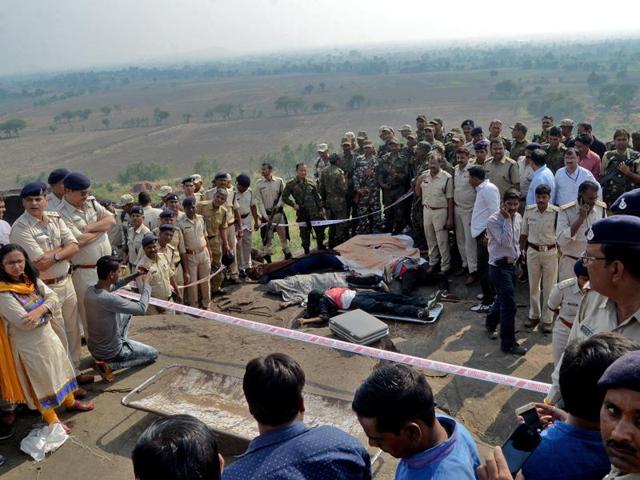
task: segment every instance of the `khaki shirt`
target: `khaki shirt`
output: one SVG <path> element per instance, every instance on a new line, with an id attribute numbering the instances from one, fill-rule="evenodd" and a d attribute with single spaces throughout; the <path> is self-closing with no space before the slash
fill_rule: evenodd
<path id="1" fill-rule="evenodd" d="M 474 187 L 470 185 L 468 169 L 475 165 L 471 159 L 463 169 L 460 169 L 460 165 L 456 165 L 454 171 L 454 203 L 457 208 L 465 210 L 472 210 L 475 202 L 476 195 L 476 191 Z"/>
<path id="2" fill-rule="evenodd" d="M 625 474 L 620 471 L 616 467 L 612 466 L 610 473 L 605 476 L 602 480 L 640 480 L 640 473 L 633 473 Z"/>
<path id="3" fill-rule="evenodd" d="M 78 243 L 76 239 L 60 216 L 58 212 L 45 211 L 42 222 L 27 212 L 23 213 L 13 224 L 10 235 L 10 241 L 23 247 L 31 261 L 37 261 L 48 251 L 74 243 Z M 70 263 L 66 259 L 55 263 L 48 269 L 40 272 L 41 278 L 47 280 L 65 276 L 69 271 Z"/>
<path id="4" fill-rule="evenodd" d="M 585 251 L 587 243 L 586 232 L 596 221 L 606 217 L 606 204 L 600 201 L 598 201 L 585 220 L 576 232 L 574 236 L 571 236 L 571 226 L 577 219 L 579 215 L 580 206 L 576 200 L 567 204 L 560 206 L 560 211 L 558 217 L 556 231 L 557 243 L 564 255 L 568 255 L 577 258 Z"/>
<path id="5" fill-rule="evenodd" d="M 184 250 L 180 253 L 186 253 L 186 248 L 194 253 L 199 253 L 206 248 L 207 243 L 206 242 L 205 223 L 202 215 L 197 214 L 194 220 L 189 219 L 186 215 L 180 220 L 177 223 L 184 237 Z"/>
<path id="6" fill-rule="evenodd" d="M 142 240 L 145 235 L 150 233 L 149 229 L 146 225 L 142 224 L 138 229 L 134 230 L 134 228 L 130 226 L 127 230 L 127 235 L 128 243 L 127 241 L 129 263 L 135 264 L 141 254 L 142 248 Z"/>
<path id="7" fill-rule="evenodd" d="M 448 203 L 447 199 L 453 198 L 453 180 L 451 175 L 443 170 L 440 170 L 434 177 L 429 171 L 425 172 L 422 178 L 421 188 L 422 196 L 422 206 L 434 209 L 448 208 Z"/>
<path id="8" fill-rule="evenodd" d="M 488 159 L 485 164 L 485 170 L 490 181 L 498 187 L 501 197 L 507 189 L 514 188 L 520 181 L 520 172 L 517 162 L 505 156 L 499 161 L 497 161 L 492 158 Z"/>
<path id="9" fill-rule="evenodd" d="M 151 274 L 151 279 L 150 284 L 152 292 L 151 296 L 164 300 L 169 299 L 172 292 L 170 279 L 173 274 L 173 269 L 169 264 L 165 255 L 158 254 L 157 260 L 152 260 L 144 253 L 137 262 L 136 269 L 142 267 L 148 270 Z M 141 276 L 136 279 L 139 291 L 143 291 L 143 281 Z"/>
<path id="10" fill-rule="evenodd" d="M 211 201 L 204 201 L 198 204 L 198 212 L 203 216 L 206 229 L 206 234 L 208 241 L 218 236 L 220 227 L 221 227 L 226 229 L 229 222 L 230 215 L 224 205 L 217 208 L 214 207 Z"/>
<path id="11" fill-rule="evenodd" d="M 230 187 L 226 189 L 227 191 L 227 197 L 226 201 L 225 206 L 229 215 L 227 219 L 228 223 L 228 226 L 232 226 L 235 222 L 235 216 L 234 211 L 239 210 L 239 205 L 237 196 L 237 192 L 234 187 Z"/>
<path id="12" fill-rule="evenodd" d="M 526 235 L 528 242 L 539 246 L 542 245 L 550 246 L 556 244 L 556 225 L 559 208 L 551 204 L 549 204 L 544 212 L 540 212 L 537 205 L 528 206 L 525 210 L 521 230 L 521 235 Z"/>
<path id="13" fill-rule="evenodd" d="M 177 267 L 181 260 L 178 251 L 174 246 L 169 243 L 164 248 L 159 245 L 158 256 L 163 256 L 167 263 L 171 268 L 171 276 L 176 275 Z"/>
<path id="14" fill-rule="evenodd" d="M 586 292 L 579 306 L 567 343 L 568 344 L 575 340 L 583 341 L 598 333 L 609 332 L 615 332 L 633 341 L 640 343 L 640 309 L 629 317 L 620 321 L 617 315 L 616 305 L 614 301 L 592 290 Z M 559 386 L 559 374 L 562 363 L 562 358 L 552 373 L 552 387 L 548 397 L 555 403 L 560 399 Z"/>
<path id="15" fill-rule="evenodd" d="M 58 210 L 59 207 L 62 202 L 62 199 L 60 199 L 52 192 L 51 192 L 46 195 L 47 203 L 47 209 L 52 211 L 54 210 Z"/>
<path id="16" fill-rule="evenodd" d="M 548 301 L 548 308 L 554 311 L 559 310 L 558 316 L 572 324 L 575 320 L 579 305 L 585 293 L 579 287 L 577 278 L 574 277 L 557 283 L 552 289 Z"/>
<path id="17" fill-rule="evenodd" d="M 268 180 L 263 177 L 256 182 L 255 191 L 256 195 L 259 200 L 259 213 L 261 217 L 270 218 L 267 210 L 271 211 L 278 196 L 280 196 L 275 208 L 280 207 L 283 205 L 281 194 L 285 187 L 285 183 L 282 178 L 273 176 L 271 180 Z"/>
<path id="18" fill-rule="evenodd" d="M 236 198 L 238 205 L 239 213 L 243 222 L 248 219 L 250 225 L 251 221 L 251 206 L 257 206 L 257 199 L 250 187 L 245 192 L 241 193 L 242 192 L 236 192 Z"/>
<path id="19" fill-rule="evenodd" d="M 83 209 L 78 209 L 70 204 L 64 199 L 60 205 L 58 211 L 72 233 L 76 239 L 82 235 L 86 226 L 90 224 L 95 223 L 112 214 L 96 201 L 94 197 L 89 197 L 86 202 Z M 111 254 L 111 246 L 106 232 L 102 232 L 95 240 L 88 244 L 81 247 L 77 253 L 71 259 L 71 263 L 75 265 L 95 265 L 98 259 L 103 256 Z"/>
<path id="20" fill-rule="evenodd" d="M 172 239 L 170 243 L 176 250 L 178 252 L 183 254 L 185 249 L 184 244 L 184 237 L 182 231 L 179 226 L 177 221 L 173 226 L 175 227 L 173 231 L 174 233 Z M 153 230 L 153 234 L 159 237 L 160 233 L 160 227 L 158 226 Z"/>

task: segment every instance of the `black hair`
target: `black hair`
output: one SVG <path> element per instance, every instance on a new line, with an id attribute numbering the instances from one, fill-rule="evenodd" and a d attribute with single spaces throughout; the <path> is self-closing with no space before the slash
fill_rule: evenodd
<path id="1" fill-rule="evenodd" d="M 597 382 L 607 368 L 616 360 L 627 352 L 640 349 L 640 345 L 627 338 L 615 333 L 606 332 L 594 335 L 583 341 L 575 340 L 566 347 L 559 373 L 559 384 L 566 411 L 579 418 L 598 422 L 601 407 L 605 396 L 605 391 L 597 388 Z"/>
<path id="2" fill-rule="evenodd" d="M 100 280 L 105 280 L 110 274 L 119 270 L 120 264 L 117 257 L 108 255 L 102 257 L 97 261 L 96 265 L 97 275 Z"/>
<path id="3" fill-rule="evenodd" d="M 376 419 L 376 429 L 380 432 L 391 432 L 397 434 L 409 421 L 422 420 L 428 426 L 432 426 L 435 421 L 435 404 L 432 390 L 423 376 L 418 372 L 404 365 L 394 364 L 387 364 L 373 372 L 356 391 L 351 407 L 358 416 Z"/>
<path id="4" fill-rule="evenodd" d="M 545 151 L 539 148 L 535 148 L 531 153 L 530 160 L 537 166 L 542 166 L 546 164 L 547 155 Z"/>
<path id="5" fill-rule="evenodd" d="M 561 137 L 562 135 L 561 130 L 560 128 L 556 126 L 553 126 L 549 129 L 548 134 L 550 136 Z"/>
<path id="6" fill-rule="evenodd" d="M 472 177 L 479 179 L 484 181 L 486 178 L 486 172 L 482 167 L 478 166 L 473 166 L 468 169 L 469 176 Z"/>
<path id="7" fill-rule="evenodd" d="M 132 453 L 132 459 L 135 477 L 139 480 L 219 480 L 221 476 L 221 468 L 217 445 L 214 433 L 201 420 L 189 415 L 175 415 L 157 419 L 141 434 Z"/>
<path id="8" fill-rule="evenodd" d="M 590 123 L 586 122 L 580 122 L 579 124 L 578 122 L 578 127 L 581 127 L 588 132 L 591 132 L 592 130 L 592 126 Z"/>
<path id="9" fill-rule="evenodd" d="M 329 156 L 329 160 L 330 164 L 335 165 L 340 162 L 340 157 L 338 154 L 334 153 Z"/>
<path id="10" fill-rule="evenodd" d="M 573 154 L 577 156 L 578 154 L 577 150 L 573 147 L 570 147 L 565 150 L 564 155 L 565 156 L 569 154 Z"/>
<path id="11" fill-rule="evenodd" d="M 541 195 L 545 194 L 549 195 L 551 194 L 551 190 L 549 186 L 545 184 L 541 184 L 536 187 L 535 191 L 535 195 Z"/>
<path id="12" fill-rule="evenodd" d="M 521 196 L 521 193 L 516 190 L 512 188 L 506 190 L 502 196 L 502 201 L 505 202 L 509 200 L 515 199 L 520 200 Z"/>
<path id="13" fill-rule="evenodd" d="M 273 169 L 272 165 L 269 163 L 265 162 L 260 166 L 265 167 L 266 167 L 271 170 Z"/>
<path id="14" fill-rule="evenodd" d="M 579 185 L 578 190 L 578 195 L 582 195 L 584 193 L 589 190 L 597 192 L 599 191 L 599 185 L 593 181 L 589 180 L 585 180 Z"/>
<path id="15" fill-rule="evenodd" d="M 151 202 L 151 198 L 150 194 L 146 191 L 140 191 L 138 195 L 138 203 L 142 206 L 146 206 L 150 204 Z"/>
<path id="16" fill-rule="evenodd" d="M 306 163 L 302 162 L 296 164 L 295 169 L 297 171 L 299 167 L 304 166 L 306 166 Z"/>
<path id="17" fill-rule="evenodd" d="M 504 147 L 504 144 L 502 139 L 500 138 L 492 138 L 494 139 L 490 140 L 490 147 L 495 144 L 499 144 Z"/>
<path id="18" fill-rule="evenodd" d="M 640 245 L 620 244 L 601 244 L 601 249 L 605 257 L 605 262 L 608 264 L 614 261 L 619 261 L 623 264 L 626 271 L 636 280 L 640 281 L 640 263 L 637 258 L 640 258 Z"/>
<path id="19" fill-rule="evenodd" d="M 320 311 L 320 301 L 324 294 L 321 290 L 312 290 L 307 297 L 307 301 L 306 312 L 307 318 L 318 316 Z"/>
<path id="20" fill-rule="evenodd" d="M 9 283 L 20 283 L 6 273 L 2 265 L 2 263 L 6 255 L 12 252 L 17 251 L 21 252 L 25 259 L 24 275 L 28 278 L 31 283 L 35 286 L 39 275 L 38 271 L 32 264 L 26 252 L 22 246 L 12 243 L 3 245 L 0 249 L 0 280 Z"/>
<path id="21" fill-rule="evenodd" d="M 552 121 L 553 123 L 554 119 L 553 116 L 549 115 L 545 115 L 542 117 L 542 121 L 543 120 L 547 119 Z"/>
<path id="22" fill-rule="evenodd" d="M 578 135 L 575 139 L 576 142 L 579 142 L 585 145 L 590 146 L 592 143 L 592 138 L 589 134 L 585 133 L 583 133 Z"/>
<path id="23" fill-rule="evenodd" d="M 300 412 L 300 404 L 302 397 L 302 391 L 305 384 L 305 374 L 299 364 L 292 358 L 285 354 L 275 353 L 264 357 L 255 358 L 247 364 L 243 380 L 243 389 L 251 414 L 261 424 L 271 426 L 278 426 L 293 421 Z"/>

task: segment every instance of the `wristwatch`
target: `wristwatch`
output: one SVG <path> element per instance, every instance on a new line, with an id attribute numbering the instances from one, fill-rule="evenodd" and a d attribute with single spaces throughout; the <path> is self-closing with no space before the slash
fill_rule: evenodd
<path id="1" fill-rule="evenodd" d="M 54 253 L 53 258 L 56 263 L 61 261 L 62 259 L 58 257 L 57 253 Z"/>

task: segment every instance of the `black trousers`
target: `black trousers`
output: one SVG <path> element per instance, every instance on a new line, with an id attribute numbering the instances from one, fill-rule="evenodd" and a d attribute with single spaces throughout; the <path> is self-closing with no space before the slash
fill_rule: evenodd
<path id="1" fill-rule="evenodd" d="M 483 239 L 486 239 L 486 232 L 482 232 L 476 239 L 477 243 L 477 258 L 478 264 L 477 269 L 477 273 L 479 277 L 481 289 L 484 296 L 481 304 L 490 305 L 493 303 L 495 297 L 495 293 L 489 274 L 489 258 L 488 247 L 484 244 Z"/>
<path id="2" fill-rule="evenodd" d="M 350 306 L 350 309 L 361 309 L 370 313 L 386 313 L 398 316 L 413 317 L 417 317 L 419 311 L 426 307 L 427 300 L 409 296 L 380 292 L 357 292 Z"/>

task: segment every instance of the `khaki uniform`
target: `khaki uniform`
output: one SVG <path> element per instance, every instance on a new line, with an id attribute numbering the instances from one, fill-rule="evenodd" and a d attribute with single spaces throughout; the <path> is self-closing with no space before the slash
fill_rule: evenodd
<path id="1" fill-rule="evenodd" d="M 586 249 L 587 242 L 586 235 L 587 230 L 598 220 L 606 217 L 606 204 L 600 201 L 596 201 L 596 204 L 583 223 L 578 229 L 573 237 L 571 234 L 571 225 L 579 218 L 580 205 L 576 200 L 567 204 L 560 206 L 556 230 L 557 243 L 561 251 L 559 267 L 559 281 L 574 277 L 574 267 L 575 263 Z"/>
<path id="2" fill-rule="evenodd" d="M 454 210 L 455 230 L 457 245 L 461 256 L 463 268 L 467 268 L 470 274 L 477 271 L 477 241 L 471 234 L 471 219 L 476 196 L 476 189 L 469 184 L 469 176 L 468 169 L 475 165 L 471 159 L 463 169 L 457 164 L 454 171 Z"/>
<path id="3" fill-rule="evenodd" d="M 159 216 L 162 211 L 161 209 L 153 207 L 150 205 L 143 207 L 144 217 L 144 224 L 150 231 L 158 226 L 160 217 Z"/>
<path id="4" fill-rule="evenodd" d="M 441 263 L 441 271 L 446 272 L 450 267 L 450 258 L 449 235 L 445 228 L 448 212 L 448 199 L 453 198 L 453 180 L 450 174 L 441 170 L 434 176 L 428 171 L 422 178 L 421 188 L 423 211 L 423 223 L 429 251 L 429 265 L 434 266 Z"/>
<path id="5" fill-rule="evenodd" d="M 127 230 L 128 262 L 130 266 L 131 273 L 135 272 L 134 267 L 142 253 L 142 241 L 143 237 L 151 232 L 149 228 L 144 223 L 136 229 L 130 226 Z"/>
<path id="6" fill-rule="evenodd" d="M 239 207 L 239 211 L 242 231 L 242 236 L 238 242 L 237 248 L 239 265 L 240 270 L 246 270 L 252 267 L 251 253 L 252 243 L 253 224 L 252 207 L 257 208 L 257 199 L 250 187 L 244 193 L 237 192 L 237 202 Z"/>
<path id="7" fill-rule="evenodd" d="M 514 188 L 520 183 L 520 173 L 517 162 L 505 156 L 499 162 L 491 158 L 486 161 L 484 168 L 487 173 L 487 178 L 498 188 L 501 197 L 508 188 Z"/>
<path id="8" fill-rule="evenodd" d="M 76 294 L 70 274 L 70 263 L 66 259 L 55 263 L 48 269 L 39 272 L 41 280 L 57 295 L 58 299 L 55 309 L 52 313 L 52 327 L 66 350 L 70 360 L 77 374 L 81 355 L 81 335 L 78 310 L 78 303 Z M 42 222 L 25 211 L 14 223 L 11 230 L 10 241 L 23 247 L 31 261 L 37 261 L 47 252 L 77 241 L 67 226 L 61 218 L 59 212 L 45 212 Z"/>
<path id="9" fill-rule="evenodd" d="M 176 221 L 174 227 L 173 236 L 170 245 L 174 248 L 177 253 L 177 256 L 173 256 L 173 265 L 172 265 L 177 284 L 182 285 L 184 284 L 183 269 L 184 268 L 181 264 L 181 257 L 184 253 L 184 239 L 183 234 Z M 160 229 L 159 226 L 153 230 L 153 234 L 159 237 L 160 233 Z M 178 218 L 183 218 L 185 215 L 182 211 Z"/>
<path id="10" fill-rule="evenodd" d="M 213 205 L 211 201 L 204 201 L 198 204 L 198 213 L 203 216 L 209 251 L 211 258 L 211 267 L 214 271 L 220 268 L 222 254 L 223 242 L 220 236 L 220 228 L 224 228 L 224 234 L 226 235 L 227 226 L 229 222 L 230 215 L 224 205 L 217 208 Z M 211 289 L 212 293 L 216 292 L 220 289 L 223 278 L 223 274 L 217 274 L 211 281 Z"/>
<path id="11" fill-rule="evenodd" d="M 165 255 L 158 253 L 156 260 L 152 260 L 145 254 L 142 255 L 136 265 L 136 268 L 141 267 L 147 270 L 151 273 L 151 279 L 149 283 L 151 287 L 151 296 L 163 300 L 169 300 L 172 294 L 171 281 L 172 273 L 172 269 Z M 150 315 L 163 313 L 163 309 L 150 304 L 146 313 Z M 136 280 L 139 292 L 143 292 L 144 282 L 142 277 L 138 277 Z"/>
<path id="12" fill-rule="evenodd" d="M 561 281 L 554 286 L 550 293 L 547 305 L 550 311 L 559 311 L 554 325 L 552 337 L 552 345 L 554 365 L 557 365 L 566 347 L 569 335 L 577 313 L 580 302 L 584 296 L 584 291 L 579 287 L 577 276 L 569 279 Z"/>
<path id="13" fill-rule="evenodd" d="M 51 211 L 59 210 L 58 209 L 59 207 L 62 202 L 63 199 L 59 199 L 53 192 L 51 192 L 46 195 L 47 203 L 47 209 Z"/>
<path id="14" fill-rule="evenodd" d="M 530 292 L 529 301 L 529 318 L 540 320 L 546 325 L 551 326 L 553 322 L 552 312 L 547 308 L 541 308 L 540 296 L 542 287 L 542 307 L 547 305 L 550 292 L 556 283 L 558 266 L 558 259 L 555 234 L 558 211 L 558 207 L 549 204 L 544 212 L 540 212 L 536 204 L 525 208 L 521 230 L 521 235 L 527 236 L 528 247 L 526 251 L 527 266 Z"/>
<path id="15" fill-rule="evenodd" d="M 586 292 L 580 304 L 568 339 L 567 344 L 575 340 L 583 341 L 598 333 L 607 332 L 615 332 L 635 342 L 640 342 L 640 309 L 628 318 L 624 319 L 618 319 L 616 305 L 614 301 L 592 290 Z M 558 379 L 562 361 L 561 359 L 556 366 L 552 375 L 552 387 L 548 397 L 555 403 L 560 399 Z"/>
<path id="16" fill-rule="evenodd" d="M 186 256 L 186 268 L 190 278 L 190 283 L 203 279 L 209 276 L 211 272 L 211 259 L 207 245 L 205 224 L 202 215 L 196 214 L 195 219 L 191 220 L 186 215 L 178 221 L 178 225 L 184 236 L 183 252 Z M 185 302 L 194 307 L 198 306 L 198 290 L 199 288 L 201 299 L 201 305 L 207 308 L 210 302 L 210 282 L 206 281 L 194 286 L 190 286 L 186 288 Z"/>
<path id="17" fill-rule="evenodd" d="M 87 288 L 97 283 L 98 279 L 96 269 L 96 261 L 103 256 L 111 254 L 111 246 L 106 231 L 97 236 L 95 240 L 88 244 L 81 247 L 71 259 L 73 270 L 72 278 L 77 298 L 79 315 L 83 325 L 85 336 L 89 334 L 86 321 L 86 313 L 84 305 L 84 298 Z M 85 227 L 90 224 L 95 223 L 112 214 L 97 202 L 94 197 L 89 197 L 82 209 L 78 209 L 70 204 L 64 199 L 57 210 L 76 239 L 82 235 Z"/>
<path id="18" fill-rule="evenodd" d="M 227 220 L 228 222 L 226 232 L 227 240 L 230 250 L 234 256 L 234 262 L 229 266 L 227 271 L 230 278 L 238 278 L 239 274 L 237 247 L 237 233 L 234 212 L 238 210 L 237 193 L 233 187 L 227 188 L 227 198 L 225 206 L 229 215 Z"/>
<path id="19" fill-rule="evenodd" d="M 255 191 L 256 196 L 259 200 L 258 208 L 260 216 L 268 220 L 274 208 L 281 210 L 283 205 L 281 194 L 285 187 L 285 183 L 282 178 L 273 176 L 271 180 L 261 178 L 256 182 Z M 286 227 L 280 226 L 271 229 L 264 243 L 263 251 L 263 255 L 272 255 L 272 239 L 274 229 L 277 233 L 284 253 L 290 253 L 289 245 L 287 237 Z M 273 217 L 273 223 L 278 224 L 285 224 L 285 216 L 281 213 L 276 213 Z M 263 235 L 267 235 L 266 231 L 260 233 Z"/>

